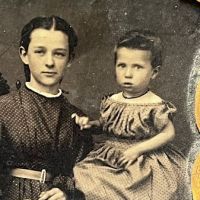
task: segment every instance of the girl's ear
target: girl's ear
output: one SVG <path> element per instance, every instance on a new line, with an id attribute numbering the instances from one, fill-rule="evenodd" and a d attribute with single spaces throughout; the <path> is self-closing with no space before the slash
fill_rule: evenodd
<path id="1" fill-rule="evenodd" d="M 67 68 L 70 68 L 73 60 L 75 56 L 74 53 L 73 55 L 69 55 L 69 57 L 68 61 L 66 65 Z"/>
<path id="2" fill-rule="evenodd" d="M 160 66 L 158 66 L 153 69 L 153 70 L 151 79 L 155 79 L 157 76 L 160 70 Z"/>
<path id="3" fill-rule="evenodd" d="M 66 68 L 70 68 L 72 63 L 73 58 L 70 56 L 69 55 L 69 59 L 67 63 L 66 64 Z"/>
<path id="4" fill-rule="evenodd" d="M 70 62 L 68 62 L 66 66 L 68 68 L 70 68 L 72 63 Z"/>
<path id="5" fill-rule="evenodd" d="M 23 46 L 20 46 L 19 50 L 19 54 L 21 59 L 24 64 L 28 65 L 29 64 L 26 50 L 25 49 Z"/>

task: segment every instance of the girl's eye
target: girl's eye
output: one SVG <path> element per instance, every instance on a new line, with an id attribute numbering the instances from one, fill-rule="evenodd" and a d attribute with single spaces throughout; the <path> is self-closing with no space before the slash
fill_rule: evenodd
<path id="1" fill-rule="evenodd" d="M 126 64 L 124 63 L 120 63 L 116 65 L 118 66 L 117 67 L 125 68 L 126 66 Z"/>
<path id="2" fill-rule="evenodd" d="M 43 50 L 36 50 L 33 52 L 40 55 L 44 55 L 45 51 Z"/>

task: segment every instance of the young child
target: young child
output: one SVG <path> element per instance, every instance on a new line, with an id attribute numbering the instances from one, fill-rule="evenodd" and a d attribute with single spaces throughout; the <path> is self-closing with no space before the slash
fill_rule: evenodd
<path id="1" fill-rule="evenodd" d="M 80 125 L 81 129 L 85 128 L 89 128 L 94 124 L 102 126 L 106 136 L 86 158 L 75 166 L 74 172 L 76 187 L 85 194 L 86 199 L 93 200 L 110 199 L 151 200 L 157 200 L 182 199 L 178 193 L 183 178 L 184 160 L 183 155 L 168 145 L 174 138 L 175 132 L 172 120 L 173 115 L 177 109 L 169 102 L 164 100 L 149 90 L 149 84 L 158 74 L 161 64 L 161 43 L 160 39 L 148 31 L 131 31 L 121 38 L 117 44 L 115 50 L 115 57 L 116 79 L 122 91 L 118 93 L 104 97 L 101 104 L 100 113 L 101 115 L 98 121 L 92 122 L 86 117 L 81 117 L 74 115 L 76 123 Z"/>

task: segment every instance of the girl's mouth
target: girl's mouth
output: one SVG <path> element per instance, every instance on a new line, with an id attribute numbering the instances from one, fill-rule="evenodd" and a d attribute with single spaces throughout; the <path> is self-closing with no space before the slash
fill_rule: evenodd
<path id="1" fill-rule="evenodd" d="M 54 72 L 45 71 L 41 73 L 43 74 L 43 75 L 47 77 L 53 77 L 58 73 Z"/>
<path id="2" fill-rule="evenodd" d="M 124 82 L 123 85 L 130 86 L 134 85 L 133 84 L 129 82 Z"/>

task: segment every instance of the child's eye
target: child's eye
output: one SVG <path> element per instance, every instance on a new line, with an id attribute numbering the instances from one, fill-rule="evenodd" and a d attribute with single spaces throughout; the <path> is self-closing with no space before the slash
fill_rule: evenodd
<path id="1" fill-rule="evenodd" d="M 65 57 L 66 57 L 67 53 L 65 52 L 55 52 L 54 54 L 55 56 L 60 58 Z"/>
<path id="2" fill-rule="evenodd" d="M 142 69 L 143 67 L 144 66 L 138 65 L 133 66 L 137 69 Z"/>

